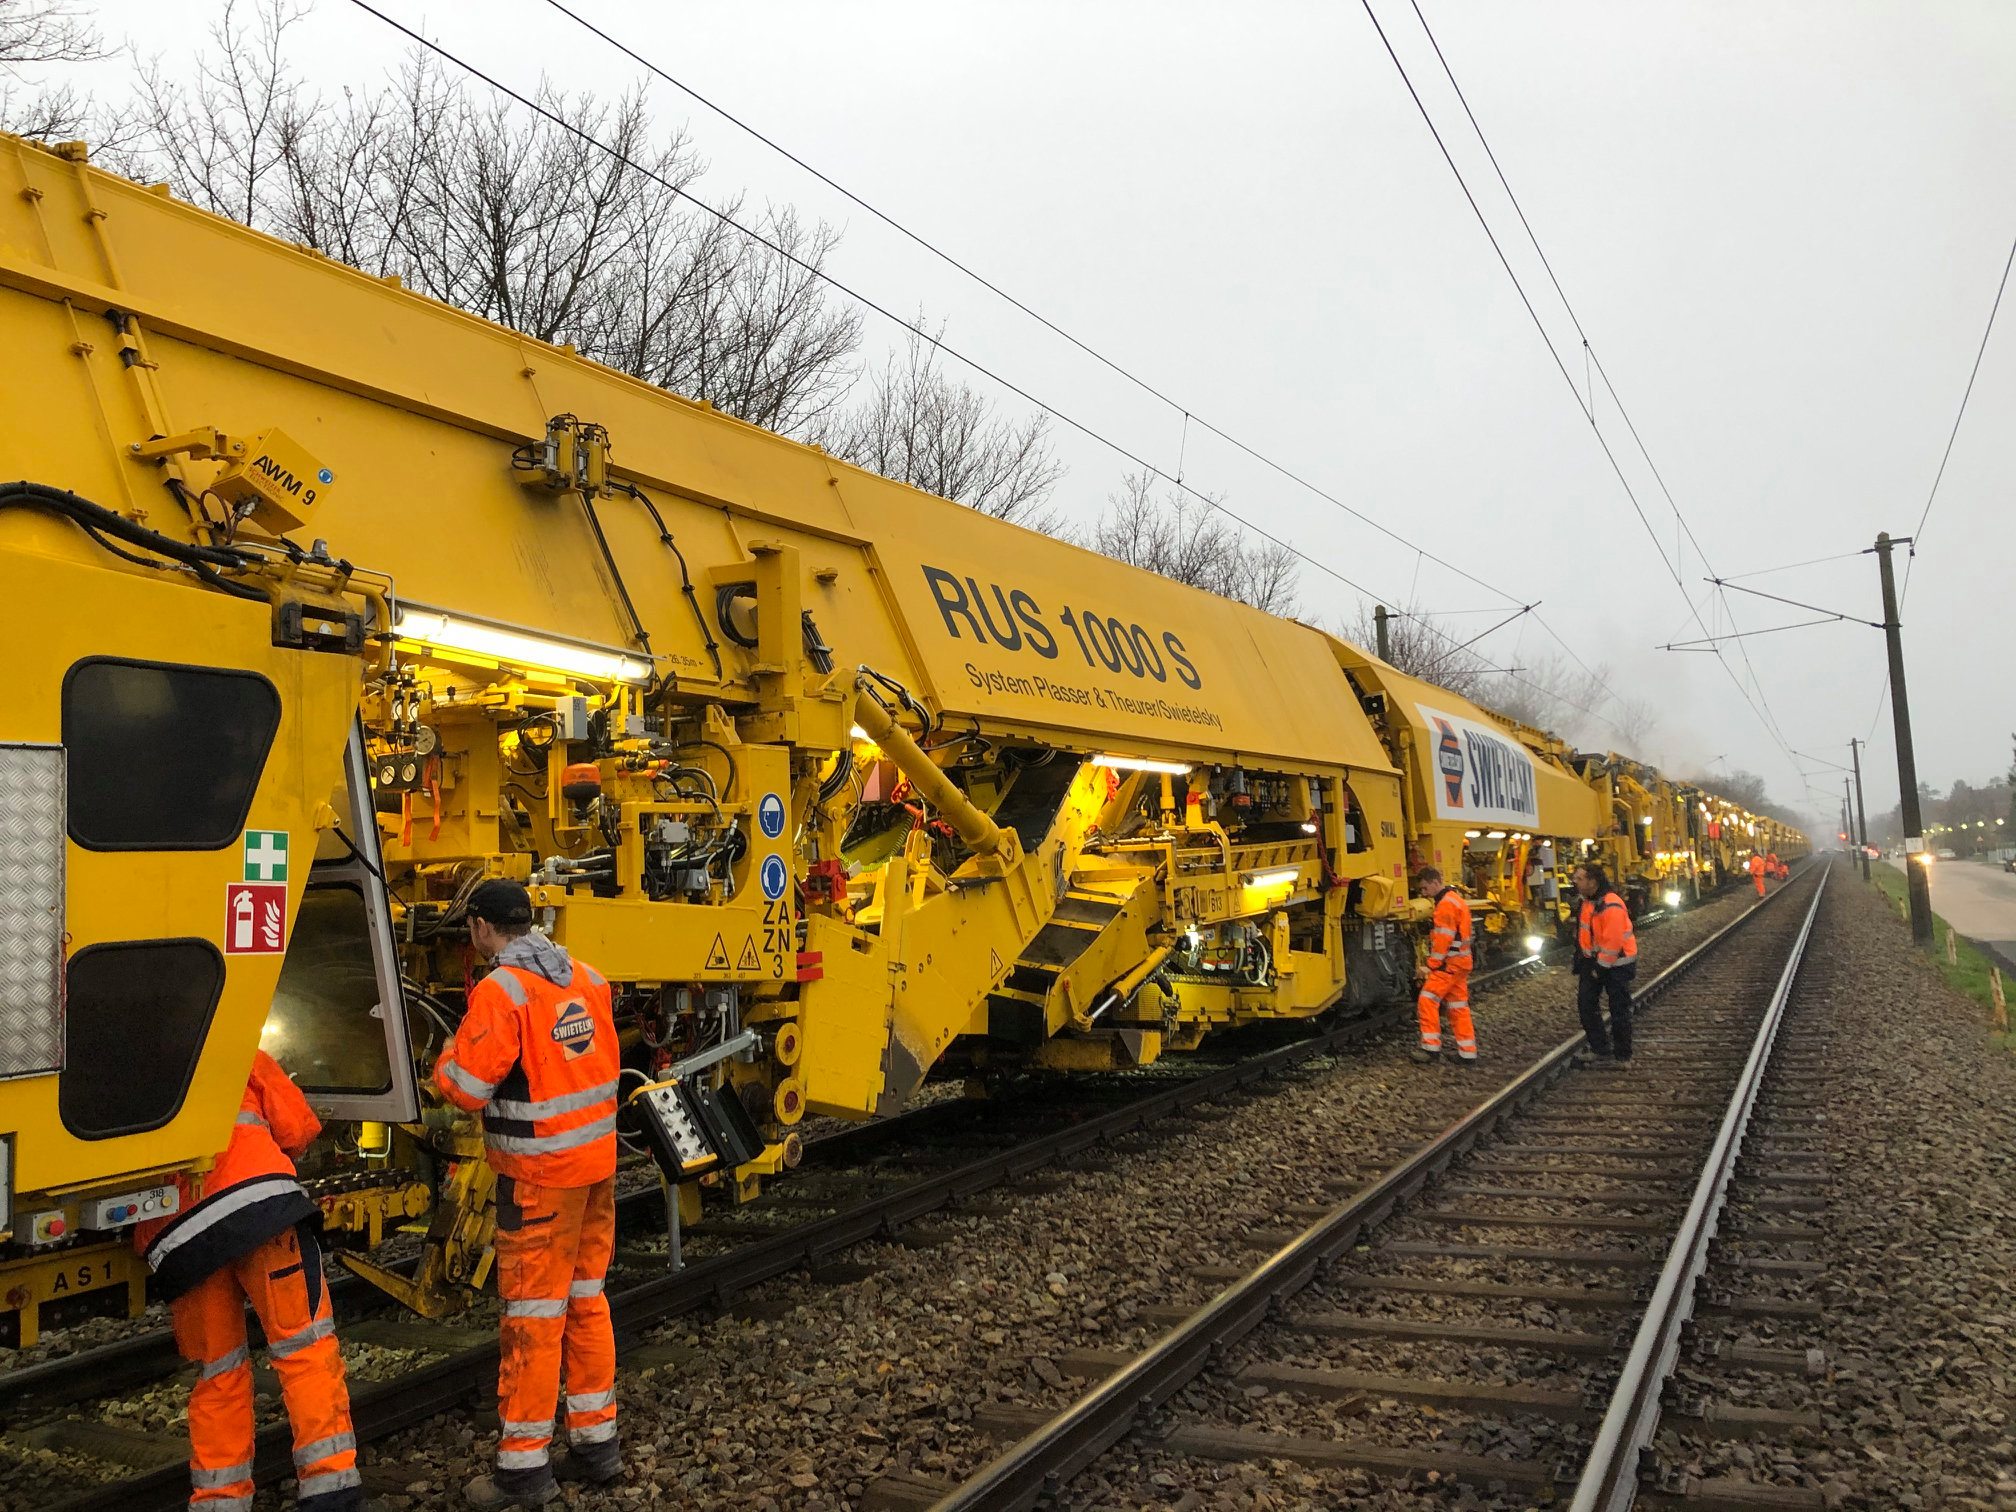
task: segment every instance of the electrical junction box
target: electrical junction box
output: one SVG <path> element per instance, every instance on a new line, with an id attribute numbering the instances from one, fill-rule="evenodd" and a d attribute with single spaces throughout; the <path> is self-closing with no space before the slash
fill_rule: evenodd
<path id="1" fill-rule="evenodd" d="M 247 517 L 276 538 L 306 525 L 335 482 L 335 474 L 277 427 L 251 439 L 208 489 L 242 518 Z"/>

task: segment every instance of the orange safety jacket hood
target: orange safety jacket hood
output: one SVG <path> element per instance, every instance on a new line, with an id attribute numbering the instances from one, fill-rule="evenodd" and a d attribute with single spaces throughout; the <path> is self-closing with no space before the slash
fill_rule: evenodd
<path id="1" fill-rule="evenodd" d="M 1578 947 L 1582 955 L 1593 960 L 1599 967 L 1608 968 L 1635 963 L 1637 952 L 1634 927 L 1623 899 L 1612 890 L 1595 899 L 1584 899 L 1579 907 Z"/>
<path id="2" fill-rule="evenodd" d="M 1473 923 L 1468 901 L 1452 887 L 1446 886 L 1436 896 L 1427 960 L 1429 969 L 1467 971 L 1473 966 Z"/>
<path id="3" fill-rule="evenodd" d="M 522 950 L 517 939 L 499 955 L 497 965 L 473 990 L 455 1038 L 436 1064 L 435 1083 L 448 1100 L 467 1111 L 482 1111 L 487 1158 L 498 1173 L 544 1186 L 590 1186 L 614 1173 L 620 1056 L 609 985 L 597 971 L 541 939 Z M 565 983 L 553 979 L 564 967 Z"/>
<path id="4" fill-rule="evenodd" d="M 180 1296 L 208 1276 L 296 1224 L 316 1217 L 319 1211 L 300 1184 L 292 1156 L 302 1153 L 321 1131 L 320 1122 L 297 1087 L 266 1051 L 258 1050 L 230 1141 L 198 1188 L 187 1176 L 179 1178 L 183 1211 L 167 1220 L 152 1220 L 137 1226 L 133 1242 L 154 1273 L 156 1291 L 167 1301 Z"/>

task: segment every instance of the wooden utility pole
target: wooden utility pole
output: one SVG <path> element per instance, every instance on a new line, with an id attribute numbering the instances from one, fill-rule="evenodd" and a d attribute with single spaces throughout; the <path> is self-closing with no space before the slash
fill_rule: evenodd
<path id="1" fill-rule="evenodd" d="M 1889 673 L 1889 685 L 1898 768 L 1910 926 L 1914 944 L 1927 949 L 1934 944 L 1933 918 L 1907 695 L 1892 551 L 1898 543 L 1885 532 L 1878 534 L 1874 547 L 1879 561 Z"/>
<path id="2" fill-rule="evenodd" d="M 1388 609 L 1383 605 L 1376 605 L 1374 614 L 1376 638 L 1376 651 L 1379 658 L 1390 664 L 1391 660 Z"/>
<path id="3" fill-rule="evenodd" d="M 1861 865 L 1865 882 L 1871 881 L 1871 863 L 1868 853 L 1869 844 L 1859 756 L 1860 739 L 1851 739 L 1851 756 L 1853 761 L 1854 783 L 1854 814 L 1858 819 L 1858 823 L 1851 827 L 1851 832 L 1858 833 L 1862 858 Z"/>

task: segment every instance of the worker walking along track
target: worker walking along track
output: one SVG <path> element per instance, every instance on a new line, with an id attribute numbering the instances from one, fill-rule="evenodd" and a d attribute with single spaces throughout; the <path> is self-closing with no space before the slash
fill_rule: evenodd
<path id="1" fill-rule="evenodd" d="M 1730 1215 L 1727 1203 L 1740 1162 L 1751 1179 L 1781 1152 L 1810 1158 L 1812 1057 L 1785 1053 L 1781 1030 L 1829 874 L 1824 865 L 1742 915 L 1639 990 L 1648 1013 L 1631 1069 L 1596 1069 L 1579 1035 L 1558 1045 L 1512 1082 L 1233 1284 L 935 1503 L 934 1512 L 1085 1505 L 1074 1481 L 1096 1465 L 1104 1498 L 1139 1476 L 1163 1488 L 1183 1485 L 1182 1461 L 1234 1459 L 1466 1484 L 1493 1506 L 1522 1507 L 1553 1493 L 1578 1512 L 1624 1512 L 1651 1486 L 1659 1505 L 1820 1509 L 1820 1493 L 1764 1484 L 1697 1483 L 1659 1467 L 1661 1431 L 1707 1436 L 1793 1434 L 1816 1425 L 1800 1414 L 1691 1399 L 1672 1415 L 1665 1394 L 1679 1364 L 1712 1372 L 1713 1362 L 1690 1345 L 1690 1321 L 1710 1313 L 1815 1326 L 1818 1304 L 1764 1292 L 1818 1272 L 1818 1226 Z M 1274 1362 L 1319 1353 L 1330 1343 L 1407 1346 L 1409 1366 L 1383 1373 Z M 1724 1368 L 1752 1372 L 1813 1368 L 1819 1350 L 1721 1349 Z M 1476 1378 L 1468 1357 L 1488 1350 L 1535 1362 L 1518 1382 Z M 1450 1449 L 1468 1422 L 1513 1425 L 1487 1454 Z M 1749 1212 L 1808 1211 L 1820 1204 L 1797 1187 L 1747 1204 Z M 1253 1426 L 1253 1397 L 1286 1400 L 1275 1419 L 1291 1432 Z M 1315 1431 L 1323 1414 L 1294 1404 L 1344 1404 L 1345 1427 Z M 1494 1261 L 1493 1281 L 1469 1280 L 1460 1262 Z M 1752 1249 L 1740 1257 L 1717 1249 L 1717 1240 Z"/>

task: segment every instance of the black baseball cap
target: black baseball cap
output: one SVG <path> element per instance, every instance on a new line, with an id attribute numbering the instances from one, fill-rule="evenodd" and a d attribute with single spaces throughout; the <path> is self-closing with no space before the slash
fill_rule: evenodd
<path id="1" fill-rule="evenodd" d="M 528 890 L 520 883 L 505 879 L 494 878 L 481 883 L 470 895 L 465 908 L 468 916 L 482 920 L 496 927 L 513 927 L 529 925 L 532 919 L 532 907 Z"/>

